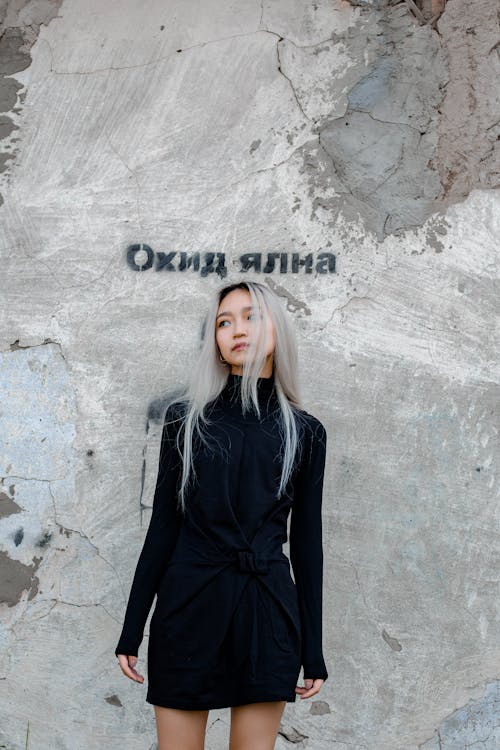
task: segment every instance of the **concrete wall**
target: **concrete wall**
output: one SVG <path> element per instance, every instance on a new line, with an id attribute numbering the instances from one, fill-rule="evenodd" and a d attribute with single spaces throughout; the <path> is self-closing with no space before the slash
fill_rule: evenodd
<path id="1" fill-rule="evenodd" d="M 149 518 L 164 395 L 182 378 L 200 338 L 201 308 L 224 279 L 261 278 L 281 295 L 297 325 L 306 407 L 325 421 L 330 436 L 324 507 L 325 553 L 325 654 L 331 674 L 318 697 L 286 707 L 276 747 L 351 750 L 493 750 L 499 747 L 500 630 L 499 625 L 498 383 L 499 91 L 499 35 L 496 0 L 407 0 L 261 0 L 103 3 L 96 0 L 8 0 L 0 9 L 1 208 L 0 610 L 0 746 L 13 750 L 148 750 L 155 742 L 154 714 L 142 687 L 124 679 L 113 656 L 132 575 Z M 229 710 L 210 712 L 207 748 L 227 748 Z M 145 670 L 146 636 L 139 664 Z"/>

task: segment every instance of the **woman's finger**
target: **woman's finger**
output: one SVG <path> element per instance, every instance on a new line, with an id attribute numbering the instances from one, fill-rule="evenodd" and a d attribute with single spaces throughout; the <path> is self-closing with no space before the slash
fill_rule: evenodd
<path id="1" fill-rule="evenodd" d="M 130 656 L 119 654 L 117 656 L 121 668 L 124 674 L 132 680 L 140 683 L 144 683 L 144 677 L 137 672 L 134 668 L 139 658 L 135 656 Z"/>
<path id="2" fill-rule="evenodd" d="M 305 687 L 298 686 L 294 689 L 300 695 L 301 699 L 305 699 L 310 697 L 313 695 L 318 693 L 321 687 L 324 682 L 325 681 L 319 678 L 314 680 L 309 678 L 304 680 Z"/>

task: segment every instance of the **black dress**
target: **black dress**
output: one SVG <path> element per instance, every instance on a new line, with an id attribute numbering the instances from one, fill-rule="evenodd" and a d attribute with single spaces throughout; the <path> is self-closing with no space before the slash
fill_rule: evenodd
<path id="1" fill-rule="evenodd" d="M 214 709 L 264 701 L 296 701 L 295 689 L 302 665 L 305 678 L 328 678 L 322 651 L 322 598 L 323 564 L 321 507 L 326 445 L 326 430 L 319 420 L 302 410 L 297 421 L 305 442 L 283 496 L 276 499 L 281 470 L 278 402 L 273 377 L 258 379 L 259 418 L 255 411 L 243 413 L 239 397 L 241 376 L 230 374 L 224 389 L 206 410 L 211 420 L 209 447 L 194 438 L 196 480 L 186 499 L 186 516 L 176 507 L 181 465 L 174 441 L 178 426 L 167 421 L 183 407 L 175 404 L 165 414 L 157 482 L 150 523 L 134 576 L 122 630 L 115 654 L 137 655 L 155 593 L 158 599 L 150 622 L 146 701 L 154 705 L 185 709 Z M 287 538 L 287 520 L 290 512 L 290 561 L 281 549 Z"/>

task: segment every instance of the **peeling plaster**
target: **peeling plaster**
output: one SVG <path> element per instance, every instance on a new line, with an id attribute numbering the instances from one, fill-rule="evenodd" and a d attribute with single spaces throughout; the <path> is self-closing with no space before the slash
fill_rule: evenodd
<path id="1" fill-rule="evenodd" d="M 331 710 L 329 705 L 326 701 L 322 700 L 314 700 L 311 705 L 310 712 L 311 715 L 321 715 L 330 714 Z"/>
<path id="2" fill-rule="evenodd" d="M 111 705 L 119 707 L 123 707 L 123 705 L 119 697 L 115 694 L 113 694 L 113 695 L 105 697 L 105 701 Z"/>
<path id="3" fill-rule="evenodd" d="M 0 153 L 0 174 L 10 168 L 18 149 L 14 144 L 19 140 L 12 135 L 20 128 L 16 122 L 26 95 L 22 85 L 13 76 L 31 66 L 30 50 L 37 38 L 41 25 L 47 25 L 57 14 L 63 0 L 6 0 L 0 8 L 0 112 L 7 113 L 0 116 L 0 139 L 2 146 Z M 0 193 L 0 207 L 4 201 Z"/>
<path id="4" fill-rule="evenodd" d="M 440 192 L 439 174 L 430 167 L 436 146 L 437 109 L 442 99 L 442 89 L 446 82 L 446 72 L 437 37 L 430 28 L 421 28 L 415 25 L 405 7 L 398 6 L 365 13 L 360 35 L 344 40 L 348 56 L 359 60 L 359 42 L 365 37 L 367 72 L 360 71 L 359 64 L 352 69 L 350 90 L 345 94 L 346 108 L 341 117 L 334 112 L 319 128 L 320 141 L 331 160 L 331 167 L 356 202 L 356 211 L 360 212 L 366 226 L 381 240 L 387 235 L 404 231 L 410 227 L 422 225 L 430 215 L 437 210 L 435 202 Z M 344 216 L 351 201 L 347 198 L 344 202 Z M 333 214 L 331 224 L 335 224 L 337 218 Z M 338 85 L 335 77 L 332 85 Z"/>
<path id="5" fill-rule="evenodd" d="M 301 744 L 308 739 L 308 736 L 292 726 L 288 727 L 286 726 L 280 725 L 278 735 L 284 738 L 288 742 L 296 744 Z"/>
<path id="6" fill-rule="evenodd" d="M 43 342 L 39 342 L 27 344 L 20 344 L 20 340 L 17 339 L 9 345 L 9 351 L 13 352 L 18 350 L 47 345 L 48 344 L 55 344 L 60 347 L 60 343 L 50 338 L 45 338 Z M 62 348 L 61 350 L 61 356 L 62 354 Z"/>
<path id="7" fill-rule="evenodd" d="M 486 0 L 475 6 L 474 19 L 470 19 L 470 5 L 463 0 L 450 1 L 445 8 L 441 0 L 393 3 L 386 1 L 350 3 L 360 8 L 359 23 L 341 36 L 334 35 L 311 48 L 301 48 L 279 37 L 278 46 L 279 71 L 288 79 L 301 112 L 315 125 L 320 143 L 330 158 L 330 177 L 342 184 L 338 194 L 347 193 L 352 197 L 332 198 L 324 206 L 330 213 L 329 225 L 334 226 L 340 215 L 355 221 L 359 216 L 381 242 L 386 235 L 403 233 L 411 228 L 423 226 L 432 215 L 445 210 L 451 202 L 464 199 L 475 187 L 497 188 L 500 183 L 500 95 L 494 82 L 500 75 L 500 46 L 494 4 Z M 313 170 L 310 181 L 312 190 L 319 192 L 327 175 Z M 428 234 L 430 245 L 439 253 L 445 246 L 432 227 Z M 315 68 L 314 54 L 325 63 Z M 364 71 L 360 45 L 364 46 Z M 464 62 L 463 49 L 469 51 Z"/>
<path id="8" fill-rule="evenodd" d="M 444 251 L 444 239 L 447 235 L 447 231 L 452 228 L 450 222 L 443 216 L 437 216 L 430 219 L 427 223 L 425 228 L 426 230 L 426 242 L 429 247 L 433 249 L 437 253 Z"/>
<path id="9" fill-rule="evenodd" d="M 0 491 L 0 519 L 8 516 L 12 514 L 21 512 L 22 508 L 17 504 L 5 493 Z"/>
<path id="10" fill-rule="evenodd" d="M 306 316 L 311 316 L 311 309 L 304 301 L 300 300 L 282 285 L 278 284 L 271 278 L 267 278 L 266 282 L 277 295 L 283 297 L 286 301 L 286 308 L 292 313 L 303 312 Z"/>
<path id="11" fill-rule="evenodd" d="M 37 594 L 40 582 L 38 577 L 35 574 L 43 557 L 35 557 L 31 565 L 25 565 L 16 560 L 11 559 L 5 551 L 0 550 L 0 568 L 2 572 L 0 578 L 0 604 L 5 603 L 10 607 L 14 606 L 19 602 L 24 591 L 28 590 L 28 602 Z"/>
<path id="12" fill-rule="evenodd" d="M 395 638 L 389 635 L 384 628 L 382 631 L 382 636 L 385 642 L 389 645 L 392 650 L 397 651 L 401 651 L 402 647 L 399 641 Z"/>

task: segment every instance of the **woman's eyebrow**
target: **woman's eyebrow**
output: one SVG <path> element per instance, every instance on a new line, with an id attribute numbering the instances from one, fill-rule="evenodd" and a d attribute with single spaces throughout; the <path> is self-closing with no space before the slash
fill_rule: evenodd
<path id="1" fill-rule="evenodd" d="M 225 311 L 220 313 L 216 316 L 216 320 L 217 319 L 222 316 L 232 316 L 232 313 L 228 311 Z M 246 306 L 241 309 L 242 312 L 248 311 L 253 309 L 253 306 Z"/>

